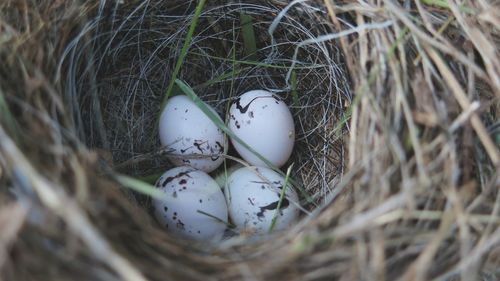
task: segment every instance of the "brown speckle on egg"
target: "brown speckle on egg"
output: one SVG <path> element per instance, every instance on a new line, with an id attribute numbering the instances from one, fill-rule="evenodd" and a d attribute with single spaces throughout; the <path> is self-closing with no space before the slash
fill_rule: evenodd
<path id="1" fill-rule="evenodd" d="M 189 173 L 193 170 L 187 170 L 189 171 L 181 172 L 179 173 L 174 176 L 170 177 L 167 177 L 163 183 L 162 186 L 165 187 L 168 183 L 177 178 L 179 178 L 183 176 L 191 177 L 189 175 Z"/>
<path id="2" fill-rule="evenodd" d="M 169 178 L 170 181 L 165 188 L 160 189 L 166 194 L 166 198 L 153 200 L 153 204 L 156 210 L 154 214 L 161 226 L 169 224 L 169 232 L 184 237 L 198 240 L 202 240 L 222 237 L 225 226 L 201 215 L 196 213 L 196 209 L 202 209 L 211 214 L 226 221 L 227 219 L 227 208 L 225 204 L 224 196 L 218 185 L 210 176 L 203 172 L 187 167 L 179 167 L 166 172 L 163 179 Z M 217 201 L 217 204 L 205 205 L 210 196 Z M 177 178 L 185 172 L 190 173 L 179 178 Z M 206 223 L 200 225 L 200 220 L 206 220 Z M 189 187 L 192 192 L 184 192 Z M 192 208 L 198 202 L 198 208 Z M 219 192 L 218 197 L 213 194 Z M 196 232 L 200 229 L 200 233 Z"/>
<path id="3" fill-rule="evenodd" d="M 203 148 L 200 146 L 205 143 L 206 142 L 204 142 L 201 140 L 195 140 L 193 143 L 194 146 L 202 153 L 203 153 Z"/>
<path id="4" fill-rule="evenodd" d="M 206 172 L 210 172 L 216 169 L 222 162 L 220 158 L 216 161 L 208 161 L 208 159 L 202 158 L 191 159 L 187 161 L 190 157 L 182 157 L 182 154 L 187 154 L 195 152 L 201 152 L 201 154 L 209 154 L 206 149 L 216 141 L 223 142 L 225 137 L 222 130 L 209 118 L 186 96 L 182 95 L 178 95 L 170 98 L 167 102 L 160 117 L 159 128 L 160 141 L 163 147 L 171 147 L 173 150 L 166 155 L 174 165 L 179 166 L 184 164 Z M 199 141 L 193 146 L 193 140 L 203 138 L 203 141 Z M 198 126 L 201 130 L 197 130 Z"/>
<path id="5" fill-rule="evenodd" d="M 182 230 L 186 229 L 185 228 L 185 226 L 183 222 L 179 219 L 177 222 L 176 227 Z"/>

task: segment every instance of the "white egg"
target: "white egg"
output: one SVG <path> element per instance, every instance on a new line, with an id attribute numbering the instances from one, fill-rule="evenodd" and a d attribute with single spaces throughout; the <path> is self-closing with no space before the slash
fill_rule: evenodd
<path id="1" fill-rule="evenodd" d="M 214 180 L 206 173 L 190 167 L 183 166 L 174 168 L 164 173 L 157 182 L 156 185 L 164 194 L 163 199 L 153 199 L 154 213 L 158 221 L 172 233 L 175 235 L 196 240 L 217 240 L 221 238 L 225 231 L 228 218 L 228 211 L 224 196 L 220 188 Z"/>
<path id="2" fill-rule="evenodd" d="M 179 166 L 190 166 L 206 172 L 210 172 L 216 169 L 223 161 L 223 157 L 218 155 L 227 153 L 227 141 L 222 130 L 217 127 L 193 101 L 186 96 L 179 95 L 171 97 L 166 104 L 161 114 L 159 124 L 159 133 L 162 146 L 166 148 L 169 153 L 169 158 L 174 165 Z M 218 114 L 208 105 L 207 105 L 213 113 Z"/>
<path id="3" fill-rule="evenodd" d="M 225 192 L 226 199 L 228 206 L 230 218 L 240 231 L 248 231 L 260 234 L 268 233 L 270 227 L 278 206 L 281 192 L 285 181 L 283 177 L 269 168 L 259 167 L 245 167 L 237 170 L 229 176 Z M 298 216 L 299 210 L 293 202 L 298 203 L 298 197 L 295 191 L 288 185 L 285 191 L 285 196 L 281 203 L 280 208 L 273 231 L 282 230 L 292 225 Z M 258 173 L 264 177 L 262 179 Z"/>
<path id="4" fill-rule="evenodd" d="M 260 90 L 254 90 L 245 93 L 232 103 L 229 112 L 229 118 L 228 127 L 233 133 L 254 150 L 277 167 L 281 167 L 289 158 L 293 149 L 295 138 L 295 134 L 293 118 L 287 105 L 280 99 L 268 91 Z M 235 148 L 242 158 L 251 164 L 257 166 L 267 166 L 261 159 L 234 139 L 231 140 Z"/>

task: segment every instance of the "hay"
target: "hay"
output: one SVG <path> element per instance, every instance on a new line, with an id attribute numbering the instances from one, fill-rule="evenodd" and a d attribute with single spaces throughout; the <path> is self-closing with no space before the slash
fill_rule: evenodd
<path id="1" fill-rule="evenodd" d="M 149 217 L 147 198 L 122 188 L 113 179 L 111 169 L 137 177 L 145 177 L 163 171 L 169 164 L 157 150 L 159 146 L 154 127 L 161 101 L 185 35 L 195 4 L 182 1 L 78 2 L 6 1 L 0 3 L 0 224 L 0 280 L 232 280 L 237 279 L 266 280 L 497 280 L 500 251 L 499 134 L 500 60 L 498 55 L 500 6 L 488 1 L 422 1 L 398 3 L 392 1 L 366 2 L 294 1 L 289 5 L 280 1 L 251 1 L 235 4 L 210 2 L 205 8 L 179 77 L 194 87 L 198 94 L 223 115 L 231 96 L 256 87 L 271 89 L 291 103 L 299 134 L 293 159 L 296 168 L 293 175 L 315 199 L 298 225 L 286 232 L 272 235 L 263 241 L 245 237 L 235 238 L 217 246 L 198 245 L 172 238 Z M 240 32 L 240 14 L 242 10 L 253 18 L 259 50 L 255 57 L 261 64 L 248 64 Z M 293 96 L 296 74 L 298 99 Z"/>

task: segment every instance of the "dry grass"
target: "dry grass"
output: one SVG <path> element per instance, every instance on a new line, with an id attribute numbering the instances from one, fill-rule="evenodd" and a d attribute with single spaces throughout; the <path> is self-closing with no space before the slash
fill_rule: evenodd
<path id="1" fill-rule="evenodd" d="M 500 276 L 500 152 L 500 100 L 500 5 L 493 0 L 467 1 L 442 0 L 341 2 L 326 1 L 294 1 L 290 4 L 275 0 L 227 4 L 223 1 L 208 1 L 178 77 L 191 85 L 202 98 L 224 115 L 231 97 L 258 86 L 276 91 L 292 105 L 298 132 L 292 177 L 299 181 L 315 199 L 297 225 L 285 233 L 274 234 L 264 241 L 246 237 L 234 238 L 214 247 L 172 239 L 149 217 L 146 197 L 121 188 L 111 176 L 111 169 L 137 177 L 152 177 L 169 165 L 160 151 L 155 129 L 157 115 L 196 3 L 181 1 L 89 1 L 85 5 L 75 1 L 6 0 L 0 3 L 0 252 L 0 280 L 330 280 L 498 280 Z M 256 55 L 247 55 L 240 30 L 240 11 L 252 16 L 258 49 Z"/>

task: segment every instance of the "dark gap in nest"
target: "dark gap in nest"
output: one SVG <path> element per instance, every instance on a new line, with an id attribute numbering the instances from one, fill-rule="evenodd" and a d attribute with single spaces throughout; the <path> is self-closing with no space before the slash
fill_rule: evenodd
<path id="1" fill-rule="evenodd" d="M 230 99 L 252 89 L 268 89 L 280 95 L 291 108 L 296 124 L 296 141 L 292 157 L 283 169 L 292 163 L 296 163 L 292 176 L 303 184 L 309 194 L 315 198 L 316 204 L 320 204 L 339 181 L 343 171 L 345 152 L 343 134 L 347 125 L 343 123 L 339 133 L 333 129 L 338 126 L 346 106 L 352 102 L 340 50 L 331 42 L 312 44 L 299 48 L 295 70 L 297 78 L 298 105 L 293 105 L 294 100 L 285 78 L 289 69 L 254 65 L 248 62 L 243 45 L 240 24 L 240 12 L 252 16 L 258 50 L 256 56 L 257 62 L 266 65 L 290 65 L 297 45 L 302 41 L 332 32 L 325 13 L 312 7 L 288 10 L 273 34 L 275 44 L 267 30 L 283 7 L 258 4 L 228 4 L 216 6 L 211 3 L 204 8 L 187 55 L 178 78 L 188 83 L 203 100 L 215 108 L 223 119 Z M 113 165 L 120 165 L 137 156 L 152 155 L 119 170 L 136 178 L 160 174 L 172 166 L 164 158 L 151 154 L 160 148 L 156 122 L 164 95 L 190 23 L 194 6 L 192 2 L 182 4 L 165 1 L 150 1 L 146 4 L 107 6 L 89 24 L 88 32 L 78 37 L 69 51 L 68 70 L 66 80 L 67 95 L 77 110 L 73 114 L 79 134 L 89 147 L 97 149 L 108 155 Z M 203 84 L 233 71 L 232 53 L 234 47 L 236 54 L 236 59 L 247 63 L 237 63 L 238 75 L 209 85 Z M 147 197 L 135 195 L 140 204 L 149 206 Z M 305 208 L 314 208 L 313 203 Z"/>

